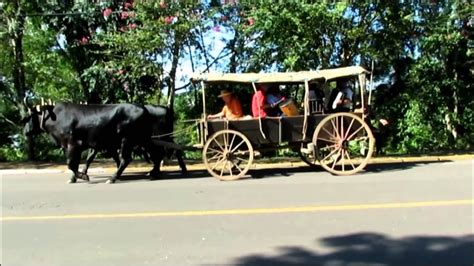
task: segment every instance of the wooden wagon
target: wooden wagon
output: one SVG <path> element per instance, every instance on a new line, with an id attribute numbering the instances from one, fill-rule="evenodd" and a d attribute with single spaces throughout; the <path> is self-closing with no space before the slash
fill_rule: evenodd
<path id="1" fill-rule="evenodd" d="M 200 143 L 194 145 L 202 150 L 202 156 L 204 164 L 211 175 L 222 180 L 234 180 L 245 176 L 252 165 L 255 156 L 267 150 L 274 150 L 284 148 L 289 148 L 299 153 L 303 161 L 312 166 L 319 166 L 336 175 L 347 175 L 354 174 L 364 169 L 372 155 L 375 141 L 371 129 L 366 121 L 366 112 L 368 103 L 366 78 L 370 72 L 359 66 L 350 66 L 341 68 L 313 71 L 274 73 L 216 73 L 194 74 L 192 78 L 193 83 L 201 86 L 203 107 L 202 117 L 198 122 Z M 304 91 L 301 101 L 296 104 L 301 107 L 300 114 L 291 116 L 240 119 L 236 120 L 218 119 L 207 120 L 206 99 L 206 84 L 238 83 L 246 84 L 256 93 L 258 85 L 264 84 L 281 85 L 293 88 L 297 86 L 303 87 Z M 328 113 L 328 97 L 315 98 L 310 88 L 318 87 L 322 91 L 330 92 L 334 82 L 340 79 L 351 80 L 354 94 L 351 107 L 349 112 Z"/>

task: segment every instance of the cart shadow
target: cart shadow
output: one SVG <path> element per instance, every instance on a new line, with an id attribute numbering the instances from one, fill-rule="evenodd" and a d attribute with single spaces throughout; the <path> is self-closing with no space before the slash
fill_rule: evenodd
<path id="1" fill-rule="evenodd" d="M 214 178 L 204 169 L 189 170 L 186 174 L 182 174 L 181 171 L 163 171 L 158 178 L 151 179 L 147 172 L 131 172 L 123 174 L 119 181 L 116 183 L 125 183 L 141 181 L 154 181 L 187 179 L 208 178 Z M 319 167 L 301 166 L 293 166 L 286 168 L 251 169 L 248 173 L 249 178 L 242 178 L 241 181 L 252 179 L 275 178 L 289 177 L 298 173 L 325 173 L 328 175 L 332 175 L 326 172 L 323 168 Z M 365 172 L 360 173 L 359 176 L 368 173 L 374 173 L 406 170 L 425 165 L 452 162 L 448 160 L 432 160 L 434 161 L 414 162 L 401 162 L 379 163 L 374 163 L 370 164 L 366 167 Z M 104 183 L 111 175 L 100 175 L 98 176 L 91 176 L 90 184 L 97 184 Z M 355 177 L 353 176 L 348 176 L 341 178 Z"/>
<path id="2" fill-rule="evenodd" d="M 322 168 L 318 167 L 302 166 L 298 166 L 296 167 L 282 168 L 260 169 L 249 170 L 249 175 L 254 179 L 270 178 L 287 177 L 291 176 L 298 173 L 312 173 L 325 172 Z"/>
<path id="3" fill-rule="evenodd" d="M 429 160 L 431 161 L 415 162 L 400 162 L 378 163 L 370 163 L 366 166 L 365 171 L 365 172 L 374 173 L 382 172 L 395 171 L 411 169 L 419 166 L 431 164 L 437 164 L 442 163 L 453 162 L 450 160 Z"/>
<path id="4" fill-rule="evenodd" d="M 286 169 L 282 168 L 262 169 L 248 171 L 252 178 L 258 179 L 263 178 L 286 177 L 290 176 L 297 173 L 327 173 L 328 175 L 332 175 L 321 167 L 300 166 L 296 167 L 290 167 Z M 420 166 L 424 165 L 451 162 L 450 160 L 431 160 L 433 161 L 415 162 L 401 162 L 379 163 L 373 163 L 366 166 L 365 171 L 359 173 L 358 176 L 363 175 L 366 173 L 374 173 L 396 171 L 406 170 L 414 168 Z M 352 176 L 345 176 L 346 177 L 354 177 Z M 344 176 L 340 176 L 343 178 Z"/>
<path id="5" fill-rule="evenodd" d="M 258 254 L 245 256 L 235 259 L 231 265 L 252 266 L 283 265 L 371 265 L 400 266 L 412 265 L 425 266 L 465 265 L 470 266 L 474 264 L 474 235 L 466 235 L 458 237 L 444 236 L 410 236 L 402 238 L 394 238 L 379 233 L 366 232 L 340 236 L 328 237 L 317 241 L 329 248 L 330 252 L 320 252 L 316 249 L 296 246 L 289 246 L 277 247 L 276 255 L 268 255 Z"/>

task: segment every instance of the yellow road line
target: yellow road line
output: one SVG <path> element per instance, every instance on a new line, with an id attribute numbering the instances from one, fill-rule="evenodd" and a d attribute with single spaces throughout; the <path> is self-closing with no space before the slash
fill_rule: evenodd
<path id="1" fill-rule="evenodd" d="M 237 209 L 184 211 L 166 212 L 145 212 L 137 213 L 83 214 L 50 215 L 40 216 L 8 216 L 0 218 L 0 221 L 20 221 L 43 220 L 60 220 L 83 219 L 99 219 L 122 218 L 142 218 L 165 217 L 201 216 L 230 215 L 259 214 L 293 213 L 324 212 L 354 210 L 385 209 L 431 207 L 454 206 L 474 205 L 474 199 L 465 199 L 461 200 L 437 201 L 408 202 L 394 203 L 365 204 L 349 205 L 306 206 L 298 207 L 267 208 Z"/>

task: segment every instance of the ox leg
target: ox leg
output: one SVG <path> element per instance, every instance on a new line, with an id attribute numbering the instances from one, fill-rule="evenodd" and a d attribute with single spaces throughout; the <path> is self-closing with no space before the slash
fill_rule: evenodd
<path id="1" fill-rule="evenodd" d="M 67 158 L 68 169 L 72 171 L 72 175 L 69 180 L 68 183 L 76 183 L 77 179 L 80 175 L 78 170 L 80 161 L 81 154 L 81 150 L 79 148 L 69 144 L 67 148 Z"/>
<path id="2" fill-rule="evenodd" d="M 111 155 L 117 166 L 118 169 L 120 166 L 120 158 L 118 152 L 117 153 L 116 151 L 111 154 Z"/>
<path id="3" fill-rule="evenodd" d="M 148 145 L 149 148 L 147 149 L 150 155 L 150 158 L 153 163 L 153 168 L 149 173 L 151 179 L 158 178 L 161 172 L 160 168 L 161 164 L 161 163 L 165 156 L 165 150 L 162 146 L 158 146 L 153 144 Z"/>
<path id="4" fill-rule="evenodd" d="M 98 152 L 98 151 L 94 149 L 90 149 L 88 154 L 85 166 L 81 173 L 83 178 L 87 178 L 87 180 L 89 179 L 87 173 L 89 168 L 91 164 L 95 158 Z"/>
<path id="5" fill-rule="evenodd" d="M 122 141 L 122 146 L 120 152 L 120 164 L 118 168 L 116 173 L 113 175 L 111 177 L 106 183 L 111 184 L 111 183 L 115 183 L 118 178 L 120 178 L 120 177 L 125 169 L 132 160 L 132 155 L 133 147 L 129 146 L 125 140 Z"/>
<path id="6" fill-rule="evenodd" d="M 186 174 L 187 172 L 186 164 L 185 163 L 183 159 L 183 154 L 182 150 L 176 150 L 175 154 L 178 161 L 178 163 L 180 167 L 182 174 Z"/>

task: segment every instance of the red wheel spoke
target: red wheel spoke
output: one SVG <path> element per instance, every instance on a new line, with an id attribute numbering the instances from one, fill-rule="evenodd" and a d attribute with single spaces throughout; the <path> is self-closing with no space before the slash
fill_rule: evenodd
<path id="1" fill-rule="evenodd" d="M 335 139 L 338 137 L 334 136 L 334 134 L 328 131 L 326 128 L 322 127 L 322 131 L 323 130 L 328 134 L 330 134 L 328 135 Z"/>
<path id="2" fill-rule="evenodd" d="M 346 154 L 349 161 L 349 162 L 353 168 L 353 169 L 357 169 L 356 168 L 352 162 L 352 161 L 349 155 L 349 153 L 346 149 L 345 154 Z"/>
<path id="3" fill-rule="evenodd" d="M 337 148 L 338 144 L 337 143 L 332 145 L 331 145 L 320 148 L 320 150 L 324 150 L 323 149 L 325 150 L 328 149 Z"/>
<path id="4" fill-rule="evenodd" d="M 336 132 L 337 138 L 337 139 L 341 139 L 340 135 L 339 134 L 338 129 L 333 120 L 331 118 L 331 123 L 335 132 Z M 336 121 L 337 123 L 337 119 L 336 117 Z"/>
<path id="5" fill-rule="evenodd" d="M 344 139 L 346 139 L 349 133 L 354 121 L 355 121 L 355 118 L 352 118 L 351 122 L 348 127 L 345 133 L 344 134 Z"/>
<path id="6" fill-rule="evenodd" d="M 337 141 L 324 138 L 322 138 L 318 137 L 318 140 L 320 140 L 332 143 L 337 143 Z"/>
<path id="7" fill-rule="evenodd" d="M 361 127 L 351 134 L 346 140 L 348 140 L 348 141 L 352 139 L 352 137 L 356 135 L 361 129 L 365 129 L 364 128 L 362 124 Z"/>
<path id="8" fill-rule="evenodd" d="M 336 160 L 335 158 L 334 161 L 333 161 L 331 169 L 334 170 L 334 168 L 336 164 L 338 161 L 337 159 L 339 159 L 340 151 L 340 150 L 339 148 L 337 155 L 338 155 Z"/>
<path id="9" fill-rule="evenodd" d="M 335 149 L 331 152 L 323 159 L 320 161 L 324 161 L 336 152 L 340 150 L 339 149 Z"/>
<path id="10" fill-rule="evenodd" d="M 344 139 L 344 118 L 345 117 L 341 116 L 341 120 L 340 133 L 341 139 L 345 140 Z"/>

